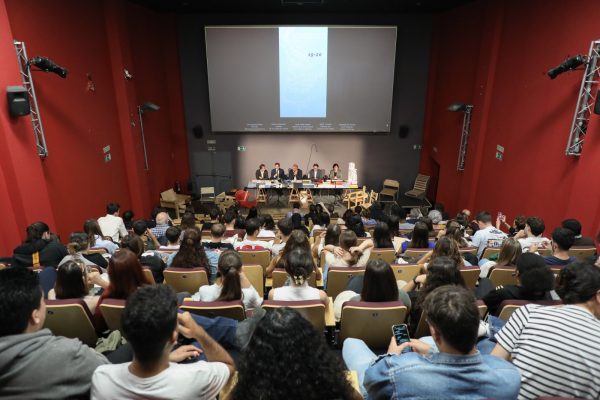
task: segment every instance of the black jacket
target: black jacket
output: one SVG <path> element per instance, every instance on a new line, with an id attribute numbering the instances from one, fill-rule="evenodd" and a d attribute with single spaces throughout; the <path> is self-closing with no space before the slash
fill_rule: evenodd
<path id="1" fill-rule="evenodd" d="M 36 258 L 40 257 L 38 262 L 40 266 L 45 267 L 50 266 L 56 268 L 60 262 L 68 253 L 66 247 L 56 240 L 49 240 L 41 239 L 33 242 L 26 242 L 15 248 L 13 252 L 13 261 L 12 263 L 14 266 L 29 267 L 33 265 L 33 255 L 37 254 Z"/>

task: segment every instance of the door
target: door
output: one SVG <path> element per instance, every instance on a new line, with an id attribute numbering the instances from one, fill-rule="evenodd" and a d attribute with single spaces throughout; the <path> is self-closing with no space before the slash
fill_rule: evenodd
<path id="1" fill-rule="evenodd" d="M 200 187 L 215 187 L 215 194 L 227 191 L 232 188 L 232 171 L 231 152 L 223 151 L 202 151 L 193 153 L 193 162 L 192 169 L 194 176 L 194 193 L 200 195 Z"/>

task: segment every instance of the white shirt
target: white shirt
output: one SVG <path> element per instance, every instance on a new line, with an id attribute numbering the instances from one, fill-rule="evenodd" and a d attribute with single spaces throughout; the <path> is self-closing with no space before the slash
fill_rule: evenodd
<path id="1" fill-rule="evenodd" d="M 273 300 L 280 301 L 292 301 L 315 300 L 320 300 L 320 294 L 319 289 L 312 287 L 308 285 L 308 281 L 305 281 L 303 285 L 299 286 L 291 285 L 272 289 L 273 293 Z"/>
<path id="2" fill-rule="evenodd" d="M 501 247 L 503 240 L 508 236 L 503 232 L 490 225 L 483 229 L 478 230 L 472 237 L 472 242 L 473 246 L 478 247 L 477 256 L 480 258 L 483 252 L 486 247 Z"/>
<path id="3" fill-rule="evenodd" d="M 342 257 L 338 257 L 334 254 L 330 252 L 327 252 L 325 258 L 325 264 L 329 267 L 365 267 L 370 257 L 371 249 L 367 249 L 361 256 L 357 261 L 356 265 L 351 265 Z"/>
<path id="4" fill-rule="evenodd" d="M 525 238 L 518 239 L 519 242 L 523 250 L 528 250 L 530 246 L 535 245 L 539 245 L 542 243 L 548 243 L 551 241 L 547 238 L 541 236 L 541 235 L 539 236 L 529 236 Z"/>
<path id="5" fill-rule="evenodd" d="M 274 258 L 278 256 L 281 251 L 282 251 L 286 244 L 286 242 L 282 242 L 278 244 L 272 244 L 271 250 L 272 254 L 272 258 Z"/>
<path id="6" fill-rule="evenodd" d="M 216 283 L 214 284 L 201 286 L 198 292 L 191 297 L 195 301 L 200 301 L 209 302 L 216 301 L 221 294 L 222 286 Z M 253 286 L 246 288 L 242 288 L 242 299 L 245 309 L 253 309 L 261 305 L 263 300 Z"/>
<path id="7" fill-rule="evenodd" d="M 275 237 L 275 233 L 271 230 L 269 230 L 261 229 L 257 237 L 262 238 L 271 238 Z"/>
<path id="8" fill-rule="evenodd" d="M 97 221 L 104 236 L 110 236 L 114 242 L 119 242 L 120 238 L 124 237 L 128 234 L 123 221 L 121 217 L 115 216 L 116 215 L 107 214 L 106 216 L 98 218 Z"/>
<path id="9" fill-rule="evenodd" d="M 244 241 L 238 242 L 234 244 L 235 250 L 255 250 L 256 247 L 262 247 L 263 249 L 270 250 L 272 249 L 272 243 L 270 242 L 258 240 L 254 241 L 245 239 Z"/>
<path id="10" fill-rule="evenodd" d="M 128 368 L 131 363 L 104 365 L 96 369 L 92 377 L 91 399 L 215 399 L 228 380 L 230 375 L 228 367 L 224 363 L 199 361 L 195 363 L 183 364 L 169 363 L 169 367 L 157 375 L 147 378 L 141 378 L 132 374 Z"/>

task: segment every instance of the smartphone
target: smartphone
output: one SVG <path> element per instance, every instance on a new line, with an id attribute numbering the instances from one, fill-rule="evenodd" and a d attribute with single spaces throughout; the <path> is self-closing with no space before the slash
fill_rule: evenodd
<path id="1" fill-rule="evenodd" d="M 409 342 L 410 340 L 407 324 L 397 324 L 392 326 L 392 331 L 394 338 L 395 336 L 396 344 L 400 345 L 406 342 Z"/>

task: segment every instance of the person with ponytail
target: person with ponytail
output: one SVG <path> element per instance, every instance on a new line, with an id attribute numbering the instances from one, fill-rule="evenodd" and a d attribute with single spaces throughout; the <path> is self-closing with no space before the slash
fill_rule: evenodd
<path id="1" fill-rule="evenodd" d="M 105 269 L 109 266 L 107 261 L 100 253 L 95 253 L 87 254 L 89 239 L 87 234 L 83 232 L 73 232 L 70 236 L 68 246 L 67 244 L 68 255 L 63 258 L 59 264 L 60 266 L 68 261 L 79 260 L 83 262 L 86 266 L 98 269 Z"/>
<path id="2" fill-rule="evenodd" d="M 272 289 L 267 297 L 271 300 L 282 301 L 321 300 L 324 304 L 328 304 L 329 300 L 327 295 L 324 291 L 308 286 L 308 279 L 315 268 L 313 259 L 309 251 L 297 249 L 286 255 L 285 269 L 291 280 L 291 285 Z"/>
<path id="3" fill-rule="evenodd" d="M 339 237 L 339 246 L 328 245 L 324 246 L 323 251 L 325 255 L 325 265 L 323 273 L 324 277 L 324 285 L 326 285 L 328 271 L 330 267 L 365 267 L 370 257 L 370 249 L 375 245 L 371 239 L 364 240 L 359 246 L 357 236 L 355 232 L 349 229 L 342 232 Z"/>
<path id="4" fill-rule="evenodd" d="M 83 228 L 84 232 L 88 235 L 88 248 L 102 248 L 106 249 L 108 253 L 112 255 L 119 248 L 118 245 L 113 242 L 110 237 L 103 237 L 102 232 L 98 223 L 96 219 L 90 219 L 84 222 Z"/>
<path id="5" fill-rule="evenodd" d="M 26 230 L 26 240 L 20 245 L 13 250 L 12 266 L 28 267 L 33 266 L 40 267 L 45 267 L 50 266 L 56 268 L 60 262 L 68 253 L 66 248 L 60 242 L 55 235 L 51 234 L 49 227 L 46 223 L 40 221 L 29 225 Z"/>
<path id="6" fill-rule="evenodd" d="M 55 285 L 48 293 L 48 299 L 51 300 L 71 299 L 78 298 L 83 300 L 92 314 L 95 313 L 96 306 L 99 300 L 99 296 L 92 293 L 90 289 L 93 285 L 97 285 L 105 289 L 109 287 L 109 282 L 103 279 L 97 270 L 89 269 L 80 260 L 63 262 L 58 268 Z"/>
<path id="7" fill-rule="evenodd" d="M 262 304 L 262 299 L 256 290 L 245 275 L 242 268 L 242 260 L 239 254 L 232 250 L 227 250 L 220 254 L 218 261 L 218 269 L 216 282 L 214 284 L 201 286 L 198 292 L 192 296 L 193 300 L 209 302 L 212 301 L 227 301 L 242 300 L 246 310 L 255 308 Z"/>

